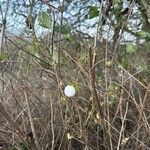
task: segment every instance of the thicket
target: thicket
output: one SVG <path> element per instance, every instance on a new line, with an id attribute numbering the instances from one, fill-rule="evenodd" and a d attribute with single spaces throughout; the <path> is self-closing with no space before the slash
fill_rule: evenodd
<path id="1" fill-rule="evenodd" d="M 73 0 L 64 0 L 60 2 L 57 0 L 32 0 L 26 1 L 6 0 L 1 2 L 0 10 L 2 21 L 1 28 L 0 51 L 0 67 L 1 71 L 0 80 L 1 84 L 0 89 L 0 149 L 5 150 L 83 150 L 150 150 L 150 4 L 149 0 L 126 1 L 120 0 L 103 0 L 99 1 L 93 0 L 85 0 L 81 1 Z M 64 93 L 64 89 L 67 85 L 71 85 L 75 87 L 77 94 L 73 97 L 67 97 Z"/>

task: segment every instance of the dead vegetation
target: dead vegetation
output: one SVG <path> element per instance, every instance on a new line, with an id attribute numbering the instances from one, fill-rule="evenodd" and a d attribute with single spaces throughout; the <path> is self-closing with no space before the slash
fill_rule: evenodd
<path id="1" fill-rule="evenodd" d="M 4 87 L 1 90 L 0 129 L 1 140 L 0 143 L 2 149 L 44 149 L 42 150 L 51 149 L 102 149 L 149 149 L 150 145 L 149 140 L 150 119 L 149 104 L 149 79 L 147 75 L 143 76 L 143 70 L 135 71 L 132 72 L 133 67 L 128 68 L 123 66 L 120 62 L 115 61 L 113 64 L 109 64 L 103 58 L 103 52 L 100 46 L 91 49 L 90 46 L 84 43 L 85 46 L 76 53 L 76 49 L 66 49 L 65 46 L 61 48 L 61 55 L 60 66 L 50 58 L 44 55 L 46 50 L 39 43 L 41 52 L 38 57 L 34 57 L 29 53 L 29 44 L 21 44 L 21 40 L 15 39 L 19 42 L 9 43 L 8 50 L 13 46 L 13 50 L 9 53 L 10 57 L 3 67 L 3 78 L 0 79 Z M 76 96 L 72 98 L 67 98 L 63 93 L 64 87 L 68 84 L 73 84 L 77 90 Z M 94 58 L 94 50 L 97 50 L 94 65 L 92 61 Z M 129 58 L 131 62 L 134 56 Z M 111 53 L 111 49 L 107 50 Z M 58 49 L 56 44 L 55 49 Z M 105 47 L 104 43 L 101 43 Z M 136 65 L 131 63 L 130 65 Z"/>

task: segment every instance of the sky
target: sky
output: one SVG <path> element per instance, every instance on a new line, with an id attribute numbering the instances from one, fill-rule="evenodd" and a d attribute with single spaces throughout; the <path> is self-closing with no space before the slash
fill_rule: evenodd
<path id="1" fill-rule="evenodd" d="M 28 9 L 20 5 L 18 8 L 18 13 L 20 13 L 20 15 L 15 15 L 15 13 L 13 11 L 14 8 L 11 2 L 11 4 L 9 7 L 9 12 L 7 18 L 7 31 L 15 35 L 25 35 L 30 33 L 26 26 L 25 19 L 21 14 L 26 14 L 27 11 L 28 13 Z M 97 27 L 95 26 L 92 28 L 85 27 L 89 25 L 91 26 L 97 22 L 98 21 L 98 17 L 96 17 L 92 19 L 88 19 L 82 23 L 80 23 L 80 25 L 77 29 L 83 32 L 88 34 L 92 37 L 94 37 L 97 31 Z M 87 11 L 84 12 L 84 7 L 82 11 L 79 11 L 80 7 L 79 6 L 81 5 L 79 0 L 76 0 L 76 5 L 74 5 L 75 6 L 73 10 L 73 3 L 68 7 L 68 12 L 67 10 L 65 14 L 64 12 L 64 17 L 66 18 L 70 18 L 72 14 L 76 15 L 70 19 L 70 23 L 72 23 L 71 20 L 73 21 L 77 18 L 77 14 L 80 13 L 80 14 L 84 13 L 87 13 Z M 114 33 L 112 29 L 110 31 L 110 27 L 107 25 L 105 25 L 103 33 L 103 37 L 109 39 L 107 40 L 111 40 L 113 36 Z M 39 26 L 38 19 L 36 19 L 36 24 L 35 28 L 37 35 L 41 36 L 40 35 L 48 31 L 49 30 L 42 28 L 43 27 Z M 124 32 L 124 37 L 122 40 L 134 41 L 136 40 L 135 37 L 130 34 L 131 33 Z M 37 5 L 36 9 L 35 7 L 35 12 L 38 13 L 41 11 L 45 11 L 48 7 L 44 5 L 42 7 L 39 5 Z M 95 3 L 91 1 L 91 3 L 85 4 L 86 6 L 90 5 L 94 6 L 98 6 L 99 3 L 95 1 Z M 59 1 L 61 2 L 53 2 L 52 5 L 56 7 L 58 7 L 62 1 L 62 0 Z M 124 1 L 123 6 L 123 8 L 126 8 L 128 4 L 127 1 Z M 133 24 L 137 22 L 139 20 L 132 20 L 131 19 L 130 24 Z M 3 13 L 5 9 L 5 4 L 2 5 Z M 133 11 L 137 11 L 135 6 L 135 9 L 134 7 Z M 0 0 L 0 3 L 2 3 L 2 0 Z M 0 21 L 1 19 L 1 14 L 0 16 Z M 109 32 L 109 37 L 108 34 L 108 30 Z M 58 16 L 61 14 L 57 14 Z M 84 18 L 84 15 L 83 16 Z M 81 18 L 82 20 L 82 17 Z"/>

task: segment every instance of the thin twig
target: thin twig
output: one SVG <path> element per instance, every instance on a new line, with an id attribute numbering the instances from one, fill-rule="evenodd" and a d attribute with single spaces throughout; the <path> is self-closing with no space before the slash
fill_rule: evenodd
<path id="1" fill-rule="evenodd" d="M 3 11 L 1 6 L 0 4 L 0 8 L 2 19 L 2 24 L 1 34 L 0 37 L 1 35 L 0 39 L 1 37 L 0 44 L 0 54 L 4 52 L 3 46 L 4 42 L 5 33 L 6 27 L 7 17 L 6 19 L 8 11 L 9 0 L 6 0 L 6 7 L 3 15 Z M 1 85 L 2 89 L 1 91 L 3 94 L 4 90 L 4 83 L 2 80 Z M 3 80 L 4 72 L 2 71 L 3 69 L 2 67 L 1 73 L 1 77 Z"/>
<path id="2" fill-rule="evenodd" d="M 29 99 L 28 99 L 26 91 L 24 89 L 24 95 L 27 105 L 29 117 L 31 128 L 33 136 L 37 150 L 41 150 L 37 135 L 35 129 L 33 118 L 31 111 Z"/>
<path id="3" fill-rule="evenodd" d="M 125 122 L 128 110 L 128 103 L 127 101 L 126 110 L 124 116 L 122 119 L 122 124 L 120 132 L 119 139 L 118 143 L 117 150 L 119 150 L 120 146 L 121 139 L 122 135 L 123 130 L 124 132 L 124 122 Z"/>
<path id="4" fill-rule="evenodd" d="M 51 115 L 51 128 L 52 136 L 52 140 L 51 144 L 52 142 L 51 149 L 52 150 L 54 150 L 55 138 L 54 124 L 54 111 L 53 102 L 53 98 L 51 98 L 50 101 Z"/>
<path id="5" fill-rule="evenodd" d="M 3 15 L 3 11 L 1 6 L 0 4 L 0 8 L 2 19 L 2 25 L 1 34 L 0 47 L 0 53 L 4 52 L 3 51 L 3 45 L 5 33 L 6 27 L 7 19 L 6 19 L 8 11 L 9 0 L 6 0 L 6 7 Z"/>

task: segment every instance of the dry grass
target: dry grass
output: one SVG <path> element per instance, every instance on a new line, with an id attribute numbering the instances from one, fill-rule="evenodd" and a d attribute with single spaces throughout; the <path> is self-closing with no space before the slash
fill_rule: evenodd
<path id="1" fill-rule="evenodd" d="M 50 150 L 48 149 L 63 150 L 69 149 L 88 150 L 130 150 L 137 149 L 148 150 L 150 146 L 150 139 L 149 135 L 150 131 L 150 105 L 149 101 L 150 97 L 150 86 L 148 83 L 148 77 L 144 78 L 141 78 L 142 70 L 138 72 L 131 72 L 130 69 L 124 67 L 120 62 L 114 61 L 114 63 L 108 65 L 106 61 L 109 57 L 109 53 L 104 57 L 100 47 L 96 48 L 90 48 L 90 46 L 85 43 L 85 47 L 76 53 L 76 49 L 68 49 L 63 46 L 61 48 L 61 62 L 59 68 L 46 54 L 46 50 L 41 51 L 40 58 L 37 59 L 25 52 L 29 52 L 28 42 L 24 43 L 22 39 L 16 39 L 20 44 L 16 45 L 10 41 L 8 49 L 12 48 L 18 49 L 10 53 L 10 62 L 4 65 L 1 81 L 1 93 L 0 116 L 0 145 L 3 150 L 13 149 L 14 150 L 27 149 Z M 77 93 L 75 97 L 71 98 L 67 98 L 63 93 L 64 87 L 68 84 L 73 84 L 77 89 Z M 81 53 L 84 54 L 84 58 L 81 58 Z M 97 90 L 98 86 L 102 87 L 98 90 Z M 103 47 L 107 47 L 106 46 L 103 42 Z M 97 55 L 94 55 L 96 50 Z M 109 48 L 107 51 L 111 51 Z"/>

